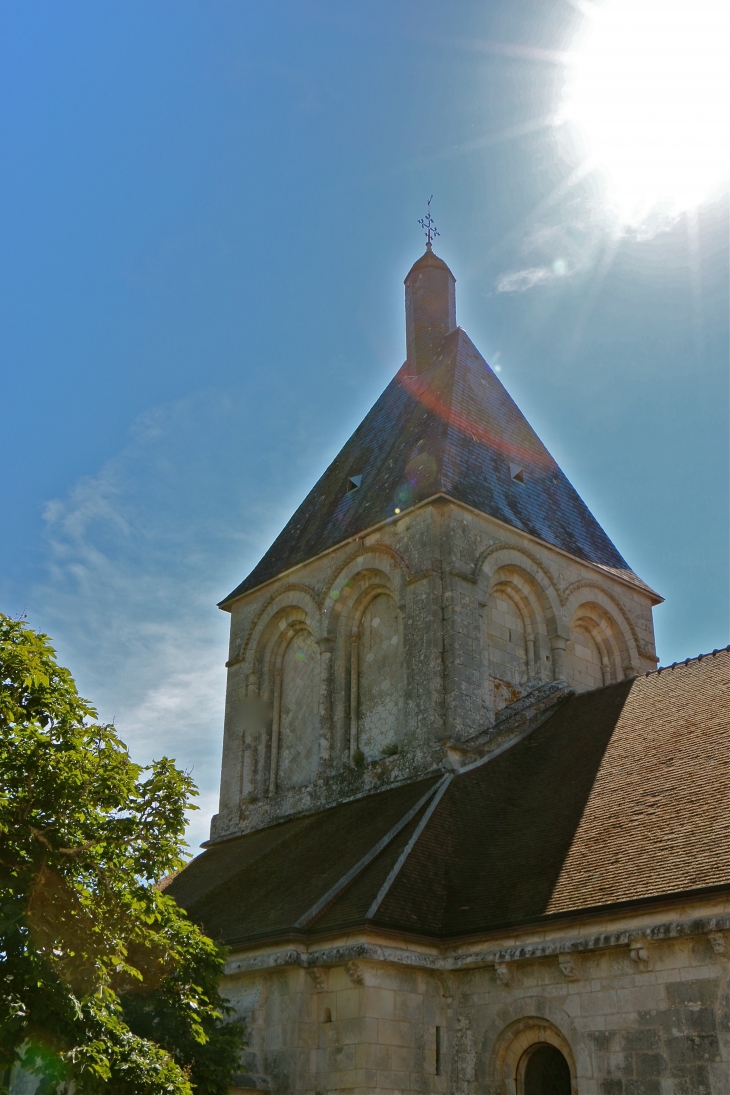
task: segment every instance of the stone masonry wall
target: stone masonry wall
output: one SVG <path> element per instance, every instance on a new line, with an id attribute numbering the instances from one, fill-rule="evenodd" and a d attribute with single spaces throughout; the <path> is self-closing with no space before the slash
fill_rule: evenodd
<path id="1" fill-rule="evenodd" d="M 213 839 L 262 826 L 283 817 L 312 810 L 435 770 L 444 763 L 444 740 L 463 741 L 490 726 L 502 706 L 543 682 L 563 678 L 580 691 L 655 668 L 651 598 L 645 591 L 461 505 L 441 500 L 416 508 L 241 598 L 232 609 L 220 809 L 212 824 Z M 303 701 L 289 702 L 297 688 L 303 690 Z M 296 743 L 296 734 L 309 734 L 310 741 Z"/>
<path id="2" fill-rule="evenodd" d="M 376 1092 L 451 1095 L 517 1095 L 515 1077 L 522 1052 L 535 1042 L 548 1041 L 560 1048 L 571 1067 L 574 1095 L 726 1095 L 730 1090 L 730 934 L 723 932 L 704 933 L 656 942 L 646 939 L 606 949 L 505 962 L 457 973 L 415 968 L 363 958 L 328 967 L 304 969 L 295 966 L 229 976 L 224 989 L 248 1023 L 250 1039 L 238 1090 L 267 1089 L 274 1093 Z"/>

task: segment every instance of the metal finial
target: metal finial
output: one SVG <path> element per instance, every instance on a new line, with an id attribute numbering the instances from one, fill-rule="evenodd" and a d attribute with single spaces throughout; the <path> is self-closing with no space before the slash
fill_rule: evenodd
<path id="1" fill-rule="evenodd" d="M 430 210 L 430 206 L 433 196 L 431 194 L 427 204 L 427 214 L 425 218 L 420 218 L 418 222 L 425 232 L 427 241 L 427 250 L 432 251 L 432 240 L 440 235 L 431 216 Z"/>

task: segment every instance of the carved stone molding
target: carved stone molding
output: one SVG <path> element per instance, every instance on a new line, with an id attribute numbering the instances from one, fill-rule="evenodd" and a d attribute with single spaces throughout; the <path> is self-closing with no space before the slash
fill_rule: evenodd
<path id="1" fill-rule="evenodd" d="M 648 968 L 650 961 L 650 944 L 648 939 L 640 937 L 631 941 L 630 946 L 630 957 L 632 962 L 636 963 L 639 967 L 644 969 Z"/>
<path id="2" fill-rule="evenodd" d="M 355 986 L 360 986 L 364 985 L 364 973 L 361 967 L 354 961 L 351 961 L 346 964 L 346 971 L 351 983 Z"/>
<path id="3" fill-rule="evenodd" d="M 730 952 L 730 948 L 728 946 L 728 938 L 726 934 L 722 932 L 708 932 L 708 938 L 715 954 L 725 956 Z"/>
<path id="4" fill-rule="evenodd" d="M 506 986 L 510 983 L 511 975 L 510 964 L 503 962 L 499 962 L 495 964 L 495 973 L 498 980 L 502 985 Z"/>
<path id="5" fill-rule="evenodd" d="M 580 979 L 580 973 L 577 961 L 574 955 L 570 954 L 561 954 L 558 960 L 560 971 L 567 980 L 572 981 L 576 981 Z"/>
<path id="6" fill-rule="evenodd" d="M 308 977 L 314 987 L 315 991 L 320 992 L 324 991 L 326 987 L 326 972 L 320 968 L 308 968 L 306 971 Z"/>

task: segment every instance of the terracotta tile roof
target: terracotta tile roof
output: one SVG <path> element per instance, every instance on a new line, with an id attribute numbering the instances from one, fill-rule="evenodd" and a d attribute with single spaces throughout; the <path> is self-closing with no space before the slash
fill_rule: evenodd
<path id="1" fill-rule="evenodd" d="M 400 370 L 253 571 L 220 605 L 224 608 L 231 600 L 360 532 L 427 498 L 442 493 L 620 576 L 648 590 L 623 559 L 465 332 L 459 327 L 446 337 L 440 353 L 424 373 L 412 376 L 407 362 Z M 361 476 L 360 487 L 347 493 L 348 477 Z M 521 467 L 523 483 L 512 476 Z"/>
<path id="2" fill-rule="evenodd" d="M 554 915 L 730 884 L 730 648 L 685 663 L 568 699 L 550 719 L 505 752 L 464 773 L 442 776 L 396 788 L 211 847 L 176 877 L 167 889 L 215 936 L 231 943 L 299 933 L 315 934 L 370 924 L 443 940 L 536 921 Z M 306 914 L 328 893 L 324 906 L 308 919 Z M 381 848 L 368 862 L 366 853 L 376 845 Z"/>

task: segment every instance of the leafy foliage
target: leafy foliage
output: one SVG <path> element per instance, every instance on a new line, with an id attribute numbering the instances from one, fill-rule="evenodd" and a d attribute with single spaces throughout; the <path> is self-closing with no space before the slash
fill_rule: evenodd
<path id="1" fill-rule="evenodd" d="M 120 1095 L 217 1095 L 228 1090 L 242 1038 L 241 1025 L 225 1021 L 230 1010 L 217 992 L 224 955 L 159 888 L 164 877 L 181 868 L 185 814 L 196 791 L 191 779 L 165 757 L 144 769 L 133 763 L 112 726 L 98 723 L 95 710 L 79 696 L 70 672 L 58 665 L 47 637 L 0 613 L 0 1071 L 20 1062 L 43 1078 L 40 1092 L 63 1091 L 71 1081 L 79 1095 L 114 1091 Z"/>

